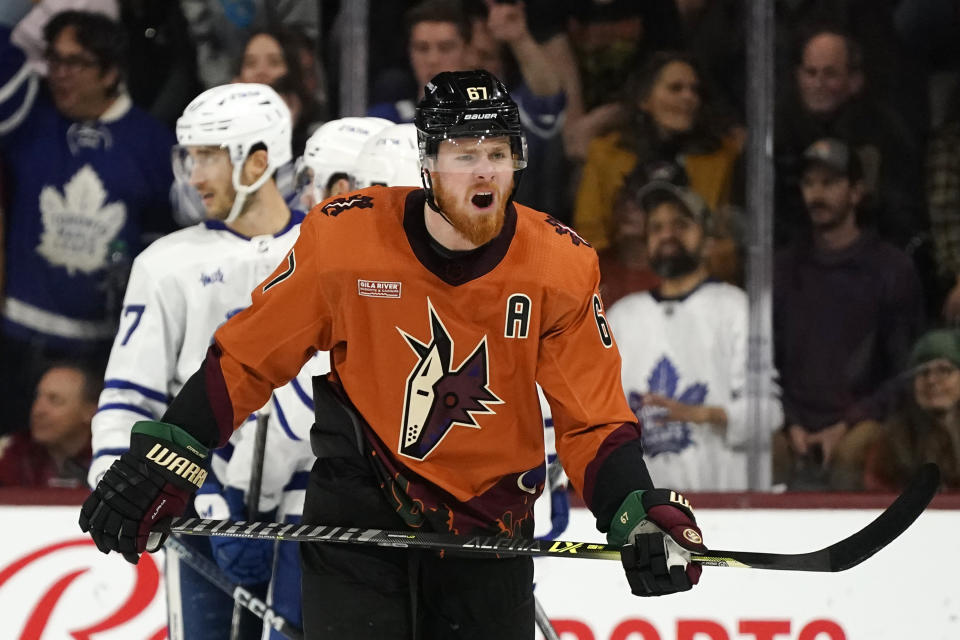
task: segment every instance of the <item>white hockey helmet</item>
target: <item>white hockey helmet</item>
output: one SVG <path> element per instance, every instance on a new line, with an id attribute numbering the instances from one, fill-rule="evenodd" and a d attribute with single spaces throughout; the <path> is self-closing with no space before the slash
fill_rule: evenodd
<path id="1" fill-rule="evenodd" d="M 383 129 L 394 124 L 388 120 L 374 117 L 346 117 L 326 122 L 312 134 L 306 143 L 304 153 L 298 164 L 297 173 L 297 184 L 301 191 L 309 189 L 312 195 L 314 204 L 323 200 L 330 179 L 334 174 L 341 173 L 345 174 L 353 181 L 356 160 L 365 142 L 371 137 Z"/>
<path id="2" fill-rule="evenodd" d="M 232 222 L 239 215 L 247 195 L 256 191 L 272 176 L 277 169 L 292 160 L 291 136 L 292 124 L 290 112 L 282 98 L 270 86 L 253 83 L 232 83 L 208 89 L 192 100 L 176 123 L 176 133 L 179 144 L 174 149 L 174 167 L 178 180 L 188 181 L 192 168 L 186 148 L 196 146 L 214 146 L 226 149 L 233 167 L 232 182 L 237 194 L 226 222 Z M 268 167 L 262 176 L 251 185 L 242 185 L 240 180 L 243 164 L 255 145 L 263 145 L 267 150 Z"/>
<path id="3" fill-rule="evenodd" d="M 417 130 L 413 123 L 393 125 L 382 130 L 365 143 L 357 160 L 355 175 L 358 188 L 365 188 L 374 185 L 397 186 L 421 186 L 421 170 Z"/>

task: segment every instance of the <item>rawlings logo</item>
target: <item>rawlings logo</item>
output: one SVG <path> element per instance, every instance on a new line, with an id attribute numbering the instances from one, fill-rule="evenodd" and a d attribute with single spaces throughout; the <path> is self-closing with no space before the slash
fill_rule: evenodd
<path id="1" fill-rule="evenodd" d="M 328 216 L 335 217 L 347 210 L 354 208 L 365 209 L 373 207 L 373 197 L 365 195 L 354 195 L 347 197 L 340 197 L 329 201 L 321 207 L 321 213 Z"/>

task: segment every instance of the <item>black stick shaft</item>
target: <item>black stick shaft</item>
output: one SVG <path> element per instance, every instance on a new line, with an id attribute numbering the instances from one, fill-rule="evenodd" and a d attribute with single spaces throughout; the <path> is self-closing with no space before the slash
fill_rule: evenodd
<path id="1" fill-rule="evenodd" d="M 352 544 L 486 554 L 538 556 L 591 559 L 620 560 L 620 548 L 607 544 L 558 540 L 548 541 L 486 536 L 461 536 L 412 531 L 392 531 L 321 525 L 303 525 L 257 522 L 237 522 L 191 518 L 178 518 L 173 521 L 172 531 L 180 534 Z M 916 520 L 932 499 L 939 486 L 940 476 L 936 465 L 930 463 L 922 466 L 902 494 L 872 522 L 856 533 L 826 548 L 806 553 L 792 554 L 718 550 L 708 550 L 701 554 L 691 552 L 690 561 L 710 566 L 822 572 L 843 571 L 864 561 L 898 537 Z"/>

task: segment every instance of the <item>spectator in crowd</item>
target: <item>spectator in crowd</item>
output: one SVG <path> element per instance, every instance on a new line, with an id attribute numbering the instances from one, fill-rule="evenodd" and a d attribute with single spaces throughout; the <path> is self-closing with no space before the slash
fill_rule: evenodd
<path id="1" fill-rule="evenodd" d="M 463 70 L 467 67 L 468 51 L 472 28 L 467 16 L 458 0 L 424 0 L 411 8 L 405 15 L 406 36 L 409 61 L 419 94 L 406 96 L 394 101 L 376 103 L 368 109 L 367 115 L 386 119 L 396 123 L 413 122 L 416 101 L 422 96 L 423 87 L 436 75 L 443 71 Z"/>
<path id="2" fill-rule="evenodd" d="M 960 85 L 952 97 L 947 119 L 931 138 L 927 152 L 926 173 L 926 192 L 938 274 L 946 293 L 942 311 L 943 320 L 952 324 L 960 323 Z"/>
<path id="3" fill-rule="evenodd" d="M 960 490 L 960 333 L 955 329 L 942 329 L 927 332 L 914 345 L 905 375 L 906 384 L 893 411 L 883 425 L 872 424 L 876 436 L 866 448 L 863 470 L 863 485 L 867 490 L 897 492 L 903 487 L 920 465 L 926 462 L 934 462 L 940 467 L 943 489 Z"/>
<path id="4" fill-rule="evenodd" d="M 119 19 L 129 39 L 127 62 L 129 71 L 125 80 L 133 102 L 173 129 L 176 119 L 186 105 L 200 90 L 195 46 L 190 38 L 188 26 L 179 2 L 157 2 L 153 0 L 119 0 L 120 12 Z"/>
<path id="5" fill-rule="evenodd" d="M 301 155 L 307 139 L 321 123 L 321 107 L 315 100 L 305 81 L 306 76 L 302 49 L 310 50 L 301 36 L 294 35 L 292 31 L 274 28 L 255 31 L 246 43 L 235 82 L 270 84 L 283 98 L 289 108 L 294 122 L 293 137 L 293 151 L 295 156 Z"/>
<path id="6" fill-rule="evenodd" d="M 858 225 L 856 211 L 864 195 L 863 174 L 858 154 L 838 139 L 816 140 L 803 155 L 805 164 L 801 186 L 803 198 L 813 227 L 812 238 L 781 250 L 776 257 L 773 294 L 773 320 L 777 368 L 781 371 L 786 425 L 775 446 L 775 473 L 778 481 L 825 483 L 827 470 L 837 451 L 858 442 L 852 427 L 865 418 L 882 418 L 882 386 L 901 371 L 923 321 L 922 298 L 917 275 L 907 255 Z M 791 467 L 811 473 L 791 476 Z"/>
<path id="7" fill-rule="evenodd" d="M 542 211 L 561 212 L 560 219 L 569 219 L 569 201 L 562 186 L 569 170 L 564 157 L 561 134 L 566 102 L 560 77 L 545 48 L 534 39 L 528 27 L 523 4 L 494 3 L 477 5 L 471 16 L 472 33 L 468 49 L 467 67 L 486 69 L 503 80 L 518 106 L 527 141 L 530 161 L 515 196 L 518 202 Z"/>
<path id="8" fill-rule="evenodd" d="M 29 418 L 29 431 L 22 430 L 0 438 L 0 486 L 79 488 L 85 486 L 87 472 L 91 459 L 91 421 L 96 411 L 103 376 L 79 362 L 61 361 L 52 365 L 42 376 L 37 386 Z"/>
<path id="9" fill-rule="evenodd" d="M 690 52 L 696 60 L 703 75 L 702 81 L 708 89 L 718 115 L 740 123 L 746 120 L 746 41 L 747 16 L 746 5 L 740 0 L 676 0 L 682 28 L 683 40 L 683 49 Z"/>
<path id="10" fill-rule="evenodd" d="M 742 139 L 715 130 L 701 95 L 699 75 L 690 56 L 675 52 L 657 52 L 643 67 L 632 90 L 628 91 L 628 107 L 634 111 L 629 125 L 592 141 L 577 193 L 574 215 L 574 227 L 599 251 L 610 244 L 613 201 L 626 176 L 638 165 L 661 161 L 674 162 L 684 167 L 692 188 L 712 209 L 730 203 L 733 188 L 735 166 L 742 144 Z"/>
<path id="11" fill-rule="evenodd" d="M 650 262 L 661 281 L 652 291 L 627 295 L 609 309 L 607 316 L 622 353 L 622 382 L 631 407 L 644 424 L 643 447 L 647 465 L 655 481 L 689 491 L 747 490 L 747 444 L 757 435 L 751 428 L 746 403 L 748 304 L 745 292 L 729 284 L 710 281 L 705 257 L 710 238 L 710 214 L 703 200 L 690 189 L 656 179 L 642 187 L 635 197 L 646 216 L 645 239 Z M 772 422 L 762 427 L 770 433 L 781 425 L 782 411 L 778 398 L 770 396 L 767 412 Z"/>
<path id="12" fill-rule="evenodd" d="M 803 152 L 817 139 L 831 137 L 847 141 L 859 156 L 863 168 L 864 200 L 860 208 L 861 224 L 875 227 L 882 238 L 904 250 L 928 229 L 923 203 L 921 154 L 906 125 L 892 109 L 872 98 L 867 90 L 863 56 L 858 43 L 840 31 L 819 29 L 804 39 L 795 71 L 796 88 L 782 107 L 776 119 L 777 207 L 777 235 L 779 245 L 787 244 L 805 230 L 808 221 L 799 191 Z"/>
<path id="13" fill-rule="evenodd" d="M 599 265 L 601 274 L 600 289 L 604 304 L 608 308 L 627 294 L 647 291 L 659 284 L 659 277 L 650 267 L 646 244 L 646 217 L 638 197 L 641 189 L 651 180 L 656 179 L 678 182 L 674 165 L 661 165 L 649 171 L 642 172 L 642 176 L 637 179 L 641 172 L 635 172 L 629 177 L 615 200 L 613 212 L 614 228 L 610 246 L 598 252 Z"/>
<path id="14" fill-rule="evenodd" d="M 917 46 L 903 28 L 901 14 L 913 0 L 776 0 L 775 23 L 777 77 L 788 79 L 785 84 L 789 84 L 802 48 L 811 32 L 824 29 L 837 31 L 850 37 L 861 51 L 860 70 L 864 77 L 864 88 L 870 95 L 896 111 L 915 139 L 920 141 L 929 127 L 929 115 L 927 76 L 923 56 L 927 47 Z M 943 11 L 928 6 L 920 10 L 929 17 L 942 16 Z M 944 0 L 952 6 L 956 0 Z M 954 48 L 952 40 L 946 51 Z"/>
<path id="15" fill-rule="evenodd" d="M 188 24 L 192 39 L 196 46 L 198 66 L 202 83 L 207 88 L 231 82 L 236 74 L 237 61 L 243 57 L 247 43 L 258 30 L 279 28 L 299 31 L 315 43 L 319 37 L 319 20 L 320 14 L 316 0 L 287 0 L 280 2 L 273 0 L 246 0 L 242 2 L 222 2 L 218 0 L 179 0 Z"/>
<path id="16" fill-rule="evenodd" d="M 548 45 L 561 67 L 570 101 L 564 134 L 568 153 L 572 159 L 582 160 L 586 157 L 590 141 L 628 120 L 631 109 L 625 109 L 618 99 L 622 93 L 623 81 L 655 51 L 680 49 L 681 31 L 678 11 L 674 0 L 649 0 L 642 2 L 627 0 L 573 0 L 567 3 L 566 12 L 555 3 L 535 5 L 539 18 L 546 11 L 560 14 L 557 19 L 566 18 L 564 27 L 570 39 Z M 566 55 L 562 45 L 569 45 L 571 55 Z"/>
<path id="17" fill-rule="evenodd" d="M 149 240 L 174 228 L 167 195 L 172 182 L 169 151 L 174 141 L 172 131 L 132 104 L 123 84 L 125 54 L 124 33 L 117 23 L 99 13 L 64 11 L 38 26 L 50 14 L 42 1 L 13 31 L 0 25 L 0 156 L 9 176 L 2 338 L 0 342 L 0 399 L 13 424 L 25 424 L 31 391 L 42 370 L 54 359 L 79 355 L 105 359 L 119 315 L 128 264 Z M 45 66 L 49 72 L 45 81 L 34 71 Z"/>

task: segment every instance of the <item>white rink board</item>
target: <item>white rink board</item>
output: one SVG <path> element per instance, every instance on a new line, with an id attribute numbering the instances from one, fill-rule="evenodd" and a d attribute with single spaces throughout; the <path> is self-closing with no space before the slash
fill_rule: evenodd
<path id="1" fill-rule="evenodd" d="M 632 597 L 619 562 L 538 558 L 536 594 L 548 616 L 556 621 L 561 640 L 960 640 L 960 511 L 928 510 L 907 532 L 865 563 L 841 573 L 788 572 L 705 567 L 700 584 L 690 592 L 655 598 Z M 876 510 L 772 510 L 701 509 L 696 512 L 707 544 L 720 549 L 794 553 L 814 550 L 832 544 L 862 528 L 880 512 Z M 575 509 L 563 540 L 603 541 L 588 510 Z"/>
<path id="2" fill-rule="evenodd" d="M 726 568 L 705 568 L 701 584 L 689 593 L 647 600 L 631 596 L 618 562 L 597 560 L 537 559 L 537 597 L 561 631 L 560 640 L 960 640 L 960 591 L 955 582 L 960 573 L 960 511 L 930 510 L 898 540 L 859 567 L 837 574 L 760 571 Z M 162 581 L 156 582 L 163 558 L 152 555 L 139 571 L 118 556 L 104 556 L 76 526 L 78 507 L 0 506 L 0 640 L 20 639 L 28 625 L 37 640 L 88 638 L 92 640 L 161 640 L 166 637 Z M 701 509 L 697 513 L 708 543 L 719 548 L 793 553 L 829 545 L 861 528 L 879 512 L 870 510 L 749 510 Z M 564 540 L 602 540 L 588 511 L 574 508 Z"/>
<path id="3" fill-rule="evenodd" d="M 166 630 L 165 600 L 161 575 L 163 554 L 156 554 L 134 567 L 116 554 L 107 556 L 99 552 L 88 535 L 82 533 L 76 523 L 80 507 L 0 506 L 0 640 L 14 640 L 23 637 L 39 640 L 69 640 L 84 638 L 91 640 L 160 640 L 167 637 Z"/>

